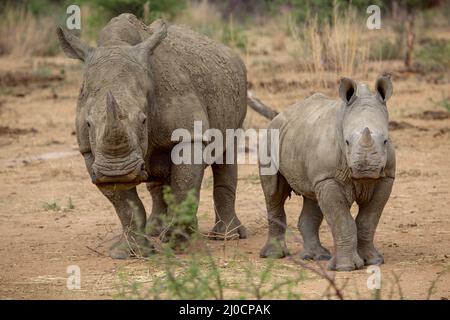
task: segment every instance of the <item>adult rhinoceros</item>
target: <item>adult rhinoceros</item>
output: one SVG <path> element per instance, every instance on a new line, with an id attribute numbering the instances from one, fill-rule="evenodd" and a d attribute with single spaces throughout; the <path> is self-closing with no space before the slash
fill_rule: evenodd
<path id="1" fill-rule="evenodd" d="M 240 58 L 228 48 L 183 26 L 167 25 L 159 19 L 147 27 L 132 14 L 123 14 L 112 19 L 100 33 L 97 48 L 91 47 L 75 36 L 58 28 L 57 32 L 60 43 L 67 56 L 84 62 L 84 76 L 78 100 L 76 116 L 76 129 L 78 143 L 92 181 L 113 204 L 123 226 L 123 238 L 110 248 L 110 257 L 122 259 L 138 253 L 145 256 L 155 250 L 145 236 L 146 226 L 161 232 L 161 215 L 172 216 L 163 198 L 163 186 L 169 185 L 177 202 L 183 200 L 191 189 L 195 190 L 197 201 L 205 167 L 205 163 L 195 164 L 190 163 L 174 164 L 171 160 L 171 151 L 178 144 L 171 139 L 173 130 L 183 128 L 192 133 L 194 121 L 202 121 L 202 130 L 213 128 L 222 131 L 241 127 L 246 114 L 246 69 Z M 237 164 L 212 163 L 214 183 L 213 194 L 216 212 L 216 223 L 213 229 L 214 235 L 224 235 L 228 229 L 243 239 L 247 233 L 235 214 L 235 197 L 237 178 Z M 152 211 L 147 223 L 145 210 L 136 190 L 136 185 L 145 181 L 152 197 Z"/>

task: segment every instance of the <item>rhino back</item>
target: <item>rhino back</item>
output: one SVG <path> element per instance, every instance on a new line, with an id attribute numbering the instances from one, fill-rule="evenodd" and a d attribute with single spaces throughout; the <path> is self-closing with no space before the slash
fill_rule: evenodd
<path id="1" fill-rule="evenodd" d="M 224 131 L 229 128 L 239 128 L 242 124 L 246 114 L 246 69 L 241 59 L 230 49 L 218 43 L 183 26 L 172 25 L 168 29 L 168 34 L 166 38 L 156 49 L 150 59 L 155 81 L 155 91 L 158 102 L 155 111 L 165 118 L 160 122 L 168 124 L 165 129 L 169 131 L 178 128 L 192 128 L 193 120 L 204 120 L 203 129 L 214 128 Z"/>
<path id="2" fill-rule="evenodd" d="M 99 33 L 97 41 L 99 46 L 105 46 L 122 45 L 126 44 L 131 45 L 135 45 L 141 42 L 146 37 L 149 32 L 147 26 L 133 15 L 128 13 L 125 13 L 113 18 L 112 18 L 104 28 Z"/>
<path id="3" fill-rule="evenodd" d="M 315 184 L 327 178 L 334 176 L 339 165 L 339 161 L 341 154 L 336 135 L 336 120 L 340 106 L 340 102 L 332 100 L 321 94 L 316 94 L 292 106 L 280 114 L 272 121 L 270 128 L 276 128 L 280 130 L 280 171 L 295 192 L 304 194 L 313 197 Z"/>

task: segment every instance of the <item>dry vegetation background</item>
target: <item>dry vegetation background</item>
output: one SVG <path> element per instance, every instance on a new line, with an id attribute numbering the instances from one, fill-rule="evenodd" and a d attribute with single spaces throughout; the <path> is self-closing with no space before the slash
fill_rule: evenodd
<path id="1" fill-rule="evenodd" d="M 111 14 L 133 10 L 147 23 L 160 16 L 174 23 L 185 24 L 235 48 L 247 65 L 249 91 L 278 112 L 318 90 L 335 98 L 339 76 L 349 76 L 372 85 L 378 75 L 388 71 L 392 76 L 395 92 L 389 104 L 391 134 L 396 145 L 397 159 L 397 178 L 391 198 L 382 217 L 375 240 L 387 263 L 382 266 L 382 289 L 378 291 L 367 290 L 367 270 L 336 274 L 324 271 L 321 264 L 297 262 L 296 255 L 301 247 L 296 227 L 302 200 L 296 196 L 287 202 L 289 232 L 288 245 L 294 255 L 290 258 L 273 262 L 257 258 L 266 236 L 265 207 L 256 167 L 248 164 L 240 167 L 237 202 L 238 215 L 249 230 L 249 239 L 222 243 L 200 239 L 187 252 L 175 256 L 165 251 L 148 260 L 113 261 L 106 256 L 108 246 L 120 231 L 119 222 L 111 206 L 89 181 L 82 158 L 78 153 L 74 131 L 75 105 L 82 73 L 81 64 L 63 57 L 56 42 L 55 24 L 64 24 L 66 1 L 23 1 L 0 4 L 0 180 L 0 298 L 268 298 L 365 298 L 448 299 L 450 295 L 450 175 L 449 164 L 450 144 L 450 6 L 442 1 L 429 1 L 431 5 L 418 5 L 413 0 L 409 11 L 401 6 L 406 1 L 394 1 L 399 7 L 382 7 L 382 30 L 366 29 L 366 7 L 362 2 L 324 1 L 318 8 L 306 1 L 247 1 L 173 1 L 128 1 L 128 7 L 117 1 L 82 1 L 82 38 L 94 44 L 96 34 Z M 200 232 L 205 233 L 213 226 L 212 178 L 208 170 L 203 183 L 199 213 Z M 66 289 L 66 267 L 77 264 L 81 269 L 81 290 Z M 245 128 L 264 128 L 269 122 L 249 108 Z M 328 227 L 324 224 L 320 232 L 326 247 L 331 248 L 332 242 Z M 412 63 L 404 64 L 410 35 L 413 35 Z M 139 191 L 148 212 L 152 202 L 143 185 Z"/>

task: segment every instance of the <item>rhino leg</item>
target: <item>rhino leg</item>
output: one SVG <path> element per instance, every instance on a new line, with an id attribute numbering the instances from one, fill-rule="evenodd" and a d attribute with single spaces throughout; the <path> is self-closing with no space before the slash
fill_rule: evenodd
<path id="1" fill-rule="evenodd" d="M 335 249 L 333 258 L 329 262 L 328 267 L 330 270 L 343 271 L 351 271 L 363 267 L 364 263 L 357 251 L 357 231 L 356 224 L 350 213 L 350 205 L 340 185 L 335 181 L 330 178 L 319 183 L 316 190 L 319 205 L 327 222 L 331 229 L 334 241 L 334 245 Z"/>
<path id="2" fill-rule="evenodd" d="M 356 219 L 358 242 L 358 251 L 363 260 L 366 265 L 379 265 L 384 263 L 384 258 L 376 249 L 374 245 L 374 236 L 380 217 L 385 205 L 387 202 L 392 189 L 394 179 L 390 178 L 383 178 L 377 185 L 374 190 L 374 192 L 370 201 L 359 205 L 359 211 Z"/>
<path id="3" fill-rule="evenodd" d="M 194 190 L 196 199 L 198 205 L 201 183 L 203 178 L 204 170 L 204 164 L 173 164 L 171 168 L 170 186 L 175 202 L 180 203 L 184 201 L 191 190 Z M 197 225 L 196 212 L 190 214 L 194 214 L 191 221 L 187 222 L 184 217 L 178 217 L 176 212 L 169 207 L 167 211 L 167 216 L 166 220 L 167 224 L 161 236 L 163 241 L 166 242 L 172 241 L 175 246 L 178 242 L 188 240 L 191 234 L 197 230 Z"/>
<path id="4" fill-rule="evenodd" d="M 284 206 L 285 201 L 290 194 L 291 189 L 284 177 L 278 173 L 275 175 L 261 175 L 261 182 L 265 196 L 267 212 L 268 212 L 268 225 L 269 229 L 267 242 L 260 252 L 260 257 L 264 258 L 268 257 L 275 258 L 282 258 L 289 255 L 285 240 L 286 224 L 286 216 Z"/>
<path id="5" fill-rule="evenodd" d="M 159 236 L 162 231 L 163 227 L 163 221 L 167 214 L 167 205 L 163 197 L 163 192 L 164 184 L 157 182 L 151 182 L 147 184 L 147 188 L 151 194 L 152 200 L 152 210 L 150 215 L 147 221 L 146 227 L 146 231 L 149 236 Z"/>
<path id="6" fill-rule="evenodd" d="M 210 238 L 214 240 L 222 240 L 234 238 L 246 238 L 247 236 L 246 230 L 238 218 L 235 211 L 235 204 L 237 180 L 237 164 L 213 164 L 212 166 L 214 186 L 213 193 L 215 212 L 215 224 L 210 234 Z"/>
<path id="7" fill-rule="evenodd" d="M 298 228 L 302 236 L 304 249 L 300 253 L 300 258 L 307 260 L 327 260 L 331 259 L 331 255 L 329 251 L 321 245 L 319 234 L 319 229 L 323 219 L 323 215 L 317 203 L 309 198 L 303 197 L 303 206 L 298 223 Z"/>
<path id="8" fill-rule="evenodd" d="M 145 257 L 154 252 L 154 248 L 149 242 L 145 235 L 146 211 L 137 193 L 136 188 L 132 188 L 127 190 L 116 190 L 106 189 L 99 187 L 101 191 L 110 201 L 113 205 L 120 220 L 123 228 L 123 234 L 120 240 L 111 247 L 109 253 L 110 256 L 115 259 L 125 259 L 131 256 L 141 256 Z"/>

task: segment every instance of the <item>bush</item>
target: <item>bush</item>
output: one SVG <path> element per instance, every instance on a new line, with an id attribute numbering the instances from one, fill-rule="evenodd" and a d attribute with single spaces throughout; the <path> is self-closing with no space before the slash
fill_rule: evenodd
<path id="1" fill-rule="evenodd" d="M 178 13 L 186 7 L 186 0 L 88 0 L 90 1 L 84 0 L 85 3 L 88 4 L 95 9 L 99 10 L 106 14 L 108 19 L 109 19 L 122 13 L 131 13 L 142 19 L 147 23 L 149 23 L 156 18 L 163 17 L 167 19 L 171 19 Z"/>
<path id="2" fill-rule="evenodd" d="M 5 5 L 0 15 L 0 54 L 8 54 L 19 57 L 30 56 L 44 56 L 53 55 L 60 51 L 55 34 L 55 19 L 49 15 L 35 15 L 24 6 L 10 5 Z"/>
<path id="3" fill-rule="evenodd" d="M 416 56 L 419 60 L 427 69 L 437 71 L 446 71 L 450 70 L 450 42 L 446 40 L 434 40 L 430 39 L 425 41 L 417 52 Z"/>

